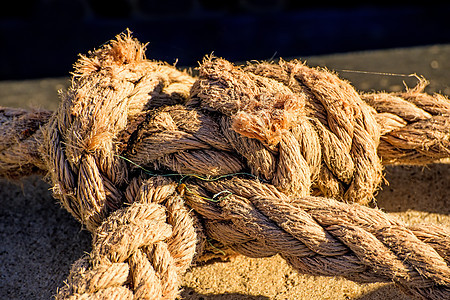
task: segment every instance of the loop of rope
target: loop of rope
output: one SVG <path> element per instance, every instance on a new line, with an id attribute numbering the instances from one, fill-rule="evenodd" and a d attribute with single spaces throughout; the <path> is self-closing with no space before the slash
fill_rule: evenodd
<path id="1" fill-rule="evenodd" d="M 171 182 L 160 178 L 151 178 L 142 182 L 139 190 L 132 191 L 133 185 L 128 191 L 128 197 L 132 197 L 134 203 L 111 214 L 94 232 L 93 245 L 91 254 L 77 262 L 72 269 L 65 287 L 58 292 L 57 299 L 64 299 L 70 296 L 75 299 L 82 299 L 86 297 L 100 297 L 107 293 L 111 293 L 122 299 L 175 299 L 178 295 L 179 274 L 183 274 L 190 265 L 196 249 L 197 237 L 194 229 L 192 217 L 179 196 L 175 194 L 175 187 Z"/>
<path id="2" fill-rule="evenodd" d="M 143 45 L 120 36 L 116 41 L 95 52 L 91 53 L 91 57 L 83 57 L 77 62 L 72 87 L 62 97 L 62 103 L 43 130 L 43 141 L 41 151 L 49 168 L 54 195 L 61 200 L 62 205 L 93 233 L 93 249 L 87 262 L 87 267 L 73 270 L 66 288 L 59 293 L 60 298 L 70 297 L 81 298 L 112 293 L 120 298 L 133 297 L 151 299 L 174 299 L 178 294 L 178 276 L 183 273 L 190 264 L 195 252 L 197 238 L 192 217 L 179 196 L 174 193 L 176 188 L 164 181 L 150 181 L 128 175 L 127 162 L 117 155 L 128 146 L 124 143 L 119 143 L 118 139 L 126 142 L 144 119 L 143 112 L 160 101 L 173 104 L 187 97 L 185 86 L 193 80 L 190 76 L 166 65 L 144 60 Z M 122 281 L 109 281 L 104 278 L 122 278 Z M 154 100 L 149 103 L 148 96 Z M 121 207 L 128 202 L 130 206 Z"/>
<path id="3" fill-rule="evenodd" d="M 93 252 L 74 264 L 65 286 L 58 291 L 57 299 L 113 298 L 134 299 L 173 299 L 178 296 L 178 278 L 196 260 L 201 261 L 210 256 L 205 249 L 233 251 L 252 257 L 263 257 L 279 254 L 298 271 L 314 275 L 341 276 L 360 282 L 392 281 L 409 294 L 432 299 L 450 298 L 450 235 L 445 229 L 431 226 L 408 226 L 377 210 L 362 206 L 372 201 L 382 177 L 382 163 L 428 163 L 450 155 L 450 101 L 443 96 L 423 94 L 424 83 L 403 93 L 392 94 L 382 93 L 358 94 L 351 85 L 327 70 L 309 68 L 301 62 L 255 63 L 240 67 L 220 58 L 207 57 L 200 66 L 197 79 L 170 66 L 145 59 L 144 47 L 127 33 L 86 56 L 82 56 L 76 64 L 72 85 L 67 92 L 61 94 L 62 102 L 56 113 L 0 108 L 0 124 L 6 137 L 0 143 L 0 169 L 2 176 L 19 177 L 35 172 L 47 171 L 54 195 L 68 211 L 93 233 Z"/>

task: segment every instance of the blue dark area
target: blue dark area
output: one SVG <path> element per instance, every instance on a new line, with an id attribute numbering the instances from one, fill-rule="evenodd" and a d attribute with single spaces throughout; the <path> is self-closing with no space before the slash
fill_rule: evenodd
<path id="1" fill-rule="evenodd" d="M 205 54 L 213 53 L 233 61 L 260 60 L 282 57 L 301 57 L 332 53 L 434 44 L 450 43 L 450 4 L 440 3 L 413 4 L 405 1 L 367 2 L 363 4 L 354 4 L 343 2 L 338 5 L 321 6 L 292 0 L 243 0 L 221 1 L 193 0 L 70 0 L 25 0 L 21 1 L 8 1 L 10 5 L 3 4 L 0 13 L 0 80 L 63 76 L 68 75 L 78 54 L 97 48 L 128 27 L 141 42 L 149 42 L 147 57 L 172 63 L 178 61 L 179 66 L 195 66 Z"/>

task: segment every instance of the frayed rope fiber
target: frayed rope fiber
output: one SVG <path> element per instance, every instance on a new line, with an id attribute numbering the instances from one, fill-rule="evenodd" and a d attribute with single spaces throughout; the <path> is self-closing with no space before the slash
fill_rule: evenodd
<path id="1" fill-rule="evenodd" d="M 208 55 L 200 65 L 197 78 L 168 64 L 145 59 L 145 47 L 128 32 L 76 61 L 71 88 L 61 94 L 61 104 L 56 112 L 0 108 L 0 174 L 5 177 L 18 178 L 34 173 L 46 174 L 54 195 L 68 211 L 93 234 L 92 252 L 75 262 L 65 283 L 57 292 L 56 299 L 174 299 L 179 296 L 179 278 L 192 264 L 239 253 L 251 257 L 265 257 L 279 254 L 297 271 L 311 275 L 341 276 L 357 282 L 393 282 L 406 293 L 427 299 L 450 299 L 450 234 L 448 229 L 432 225 L 410 226 L 379 210 L 364 205 L 371 204 L 382 179 L 382 164 L 428 164 L 450 156 L 450 102 L 445 96 L 424 94 L 426 81 L 422 79 L 416 87 L 400 93 L 359 93 L 347 82 L 328 70 L 309 67 L 298 61 L 263 62 L 237 66 L 223 59 Z"/>

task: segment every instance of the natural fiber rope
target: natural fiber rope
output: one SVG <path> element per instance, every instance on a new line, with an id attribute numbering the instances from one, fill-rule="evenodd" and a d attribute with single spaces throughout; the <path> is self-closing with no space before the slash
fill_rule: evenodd
<path id="1" fill-rule="evenodd" d="M 447 229 L 428 225 L 411 227 L 378 210 L 362 206 L 372 201 L 382 177 L 382 163 L 426 164 L 450 155 L 450 102 L 445 96 L 424 94 L 425 81 L 403 93 L 381 93 L 359 94 L 346 82 L 327 70 L 309 68 L 301 62 L 254 63 L 240 68 L 220 58 L 207 57 L 200 66 L 197 79 L 168 65 L 144 59 L 145 46 L 125 34 L 100 49 L 80 58 L 76 65 L 72 83 L 56 113 L 0 108 L 0 174 L 9 178 L 47 172 L 55 195 L 66 209 L 93 233 L 93 251 L 74 264 L 65 286 L 58 291 L 57 298 L 174 299 L 178 294 L 178 277 L 196 260 L 206 259 L 204 234 L 227 252 L 232 250 L 251 257 L 264 257 L 279 253 L 298 271 L 314 275 L 341 276 L 360 282 L 393 281 L 407 293 L 429 299 L 446 299 L 450 297 L 450 234 Z"/>

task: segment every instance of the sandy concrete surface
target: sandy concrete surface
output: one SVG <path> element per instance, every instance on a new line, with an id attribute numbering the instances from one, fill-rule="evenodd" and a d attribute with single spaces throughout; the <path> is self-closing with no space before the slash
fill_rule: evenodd
<path id="1" fill-rule="evenodd" d="M 71 263 L 90 250 L 90 236 L 51 196 L 48 185 L 37 177 L 30 177 L 17 182 L 0 179 L 0 299 L 49 299 L 67 276 Z M 357 284 L 341 278 L 316 277 L 297 274 L 278 256 L 265 259 L 251 259 L 240 256 L 229 261 L 193 268 L 184 276 L 182 298 L 187 299 L 360 299 L 368 300 L 381 299 L 409 299 L 391 284 Z M 376 90 L 397 91 L 404 88 L 404 82 L 411 87 L 418 81 L 406 75 L 414 73 L 425 76 L 431 83 L 426 91 L 450 94 L 450 45 L 435 45 L 426 47 L 343 54 L 306 58 L 309 65 L 321 65 L 337 71 L 345 78 L 349 79 L 359 90 Z M 409 223 L 436 223 L 450 228 L 450 202 L 448 194 L 450 187 L 450 164 L 446 161 L 425 167 L 397 166 L 385 168 L 385 177 L 389 184 L 384 184 L 377 197 L 379 207 Z M 68 86 L 68 78 L 53 78 L 37 80 L 0 82 L 0 105 L 29 108 L 36 107 L 55 109 L 58 103 L 57 90 Z"/>

